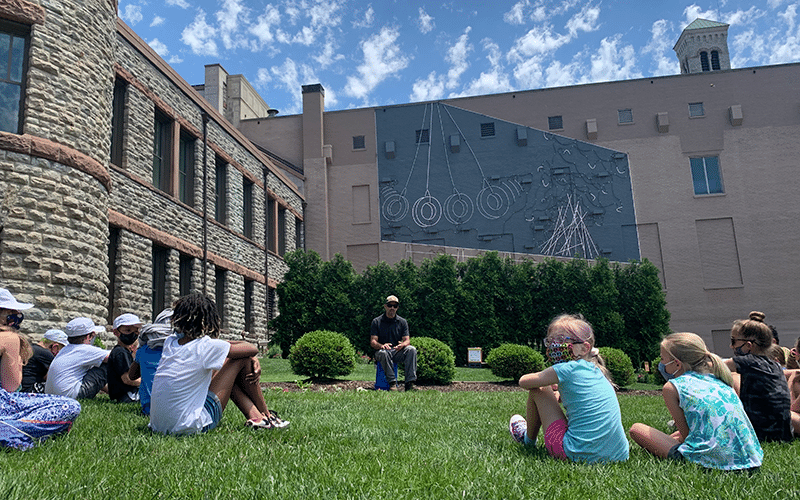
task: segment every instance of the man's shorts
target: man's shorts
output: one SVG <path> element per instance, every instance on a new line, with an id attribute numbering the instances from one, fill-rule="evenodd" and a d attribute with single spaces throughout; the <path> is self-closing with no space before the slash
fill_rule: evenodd
<path id="1" fill-rule="evenodd" d="M 107 364 L 104 363 L 99 366 L 89 369 L 83 377 L 80 389 L 76 399 L 90 399 L 95 397 L 103 388 L 107 382 Z"/>
<path id="2" fill-rule="evenodd" d="M 221 420 L 223 411 L 222 408 L 221 403 L 217 395 L 213 392 L 209 390 L 204 405 L 204 411 L 210 415 L 212 422 L 203 428 L 201 432 L 206 432 L 216 428 Z"/>

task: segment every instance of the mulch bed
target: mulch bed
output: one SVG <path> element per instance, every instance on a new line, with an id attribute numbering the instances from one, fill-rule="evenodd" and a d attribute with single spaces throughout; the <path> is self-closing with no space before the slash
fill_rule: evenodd
<path id="1" fill-rule="evenodd" d="M 315 381 L 309 386 L 304 383 L 302 388 L 300 384 L 291 382 L 273 383 L 262 383 L 262 387 L 268 390 L 281 390 L 285 392 L 301 392 L 304 386 L 307 390 L 313 391 L 364 390 L 374 390 L 374 382 L 368 381 L 326 380 L 324 381 Z M 525 391 L 512 381 L 494 382 L 470 382 L 460 381 L 445 385 L 416 384 L 416 389 L 421 390 L 433 390 L 441 392 L 465 391 L 484 392 L 500 392 Z M 631 390 L 621 389 L 619 393 L 638 395 L 659 395 L 662 391 Z M 401 382 L 400 387 L 401 392 L 403 387 Z"/>

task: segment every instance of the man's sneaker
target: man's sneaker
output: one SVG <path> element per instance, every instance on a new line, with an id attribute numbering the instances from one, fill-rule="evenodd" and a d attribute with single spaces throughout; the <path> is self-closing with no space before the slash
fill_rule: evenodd
<path id="1" fill-rule="evenodd" d="M 395 382 L 390 382 L 388 385 L 388 391 L 399 391 Z"/>
<path id="2" fill-rule="evenodd" d="M 414 383 L 412 382 L 405 382 L 404 385 L 404 389 L 406 392 L 415 390 Z"/>
<path id="3" fill-rule="evenodd" d="M 516 414 L 511 417 L 509 425 L 509 429 L 512 436 L 514 440 L 520 443 L 524 443 L 527 429 L 527 421 L 520 415 Z"/>
<path id="4" fill-rule="evenodd" d="M 289 421 L 280 419 L 275 411 L 269 410 L 269 420 L 273 427 L 278 428 L 284 428 L 291 424 Z"/>
<path id="5" fill-rule="evenodd" d="M 258 420 L 255 419 L 247 420 L 245 425 L 250 428 L 255 429 L 271 429 L 275 428 L 271 421 L 265 418 Z"/>

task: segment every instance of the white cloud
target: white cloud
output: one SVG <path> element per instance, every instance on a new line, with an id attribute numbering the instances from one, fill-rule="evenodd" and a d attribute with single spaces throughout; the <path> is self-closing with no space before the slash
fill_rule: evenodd
<path id="1" fill-rule="evenodd" d="M 338 11 L 342 10 L 344 5 L 342 1 L 333 0 L 329 1 L 317 0 L 312 2 L 307 1 L 302 2 L 304 7 L 313 27 L 334 27 L 341 24 L 341 16 Z"/>
<path id="2" fill-rule="evenodd" d="M 559 61 L 552 61 L 545 71 L 545 87 L 557 87 L 573 85 L 579 81 L 580 64 L 576 61 L 567 64 L 563 64 Z"/>
<path id="3" fill-rule="evenodd" d="M 283 114 L 294 114 L 302 112 L 302 95 L 301 91 L 302 85 L 320 82 L 311 66 L 304 64 L 298 64 L 290 58 L 286 58 L 281 66 L 273 66 L 270 70 L 271 76 L 262 74 L 262 70 L 259 70 L 259 78 L 263 85 L 272 81 L 276 82 L 277 86 L 287 91 L 292 97 L 292 103 L 287 109 L 280 109 Z M 338 101 L 334 92 L 326 88 L 325 93 L 325 97 L 326 105 L 334 106 Z"/>
<path id="4" fill-rule="evenodd" d="M 148 44 L 160 57 L 165 58 L 169 53 L 167 45 L 155 38 L 148 42 Z"/>
<path id="5" fill-rule="evenodd" d="M 540 26 L 530 30 L 524 35 L 516 40 L 514 45 L 508 54 L 508 58 L 513 61 L 522 61 L 529 57 L 553 52 L 570 41 L 568 36 L 553 33 L 549 26 Z"/>
<path id="6" fill-rule="evenodd" d="M 263 14 L 257 17 L 255 24 L 250 26 L 247 31 L 258 39 L 257 47 L 260 48 L 269 45 L 276 39 L 272 31 L 273 27 L 280 25 L 281 18 L 279 10 L 272 5 L 267 5 Z"/>
<path id="7" fill-rule="evenodd" d="M 217 35 L 217 30 L 212 26 L 206 23 L 205 12 L 200 9 L 193 22 L 184 29 L 181 35 L 181 40 L 184 44 L 188 45 L 194 54 L 218 57 L 218 52 L 215 38 Z"/>
<path id="8" fill-rule="evenodd" d="M 344 55 L 335 53 L 338 47 L 333 37 L 329 37 L 326 41 L 322 51 L 317 54 L 312 56 L 312 59 L 316 61 L 321 69 L 325 69 L 332 64 L 337 61 L 344 59 Z"/>
<path id="9" fill-rule="evenodd" d="M 131 26 L 133 26 L 142 20 L 143 18 L 140 5 L 126 5 L 123 11 L 122 18 L 125 22 Z"/>
<path id="10" fill-rule="evenodd" d="M 179 7 L 183 9 L 186 9 L 190 7 L 190 4 L 185 0 L 166 0 L 166 5 Z"/>
<path id="11" fill-rule="evenodd" d="M 224 48 L 229 50 L 248 46 L 247 41 L 243 34 L 244 31 L 241 25 L 245 22 L 249 15 L 249 9 L 243 5 L 242 0 L 223 0 L 222 9 L 216 13 L 216 18 L 219 25 L 219 31 Z"/>
<path id="12" fill-rule="evenodd" d="M 487 58 L 490 64 L 490 69 L 482 73 L 468 84 L 460 95 L 464 96 L 475 95 L 489 94 L 513 90 L 508 77 L 501 63 L 502 56 L 498 45 L 490 39 L 484 39 L 482 43 L 487 54 Z"/>
<path id="13" fill-rule="evenodd" d="M 375 12 L 371 4 L 370 4 L 368 8 L 364 13 L 362 18 L 352 22 L 352 26 L 355 28 L 369 28 L 373 26 L 375 19 Z M 360 12 L 356 11 L 356 16 L 360 15 Z"/>
<path id="14" fill-rule="evenodd" d="M 524 8 L 530 3 L 526 0 L 522 1 L 517 3 L 512 7 L 510 11 L 504 13 L 503 18 L 506 23 L 510 24 L 519 25 L 524 24 L 525 20 Z"/>
<path id="15" fill-rule="evenodd" d="M 168 61 L 169 64 L 172 65 L 178 64 L 183 62 L 183 59 L 180 57 L 176 55 L 173 55 Z"/>
<path id="16" fill-rule="evenodd" d="M 656 20 L 651 27 L 651 37 L 646 46 L 641 49 L 641 55 L 649 54 L 651 61 L 651 71 L 653 75 L 658 76 L 676 74 L 680 74 L 680 68 L 672 50 L 673 40 L 678 38 L 674 36 L 672 24 L 665 20 Z"/>
<path id="17" fill-rule="evenodd" d="M 399 72 L 408 66 L 410 58 L 402 54 L 397 43 L 399 32 L 397 28 L 383 27 L 379 33 L 373 35 L 360 43 L 360 47 L 363 52 L 363 61 L 356 69 L 357 75 L 348 76 L 344 92 L 349 96 L 359 98 L 366 101 L 370 92 L 385 79 Z"/>
<path id="18" fill-rule="evenodd" d="M 431 72 L 426 79 L 417 79 L 412 86 L 412 92 L 409 97 L 411 102 L 415 102 L 432 100 L 436 100 L 442 98 L 445 92 L 445 81 L 444 77 L 439 75 L 435 72 Z"/>
<path id="19" fill-rule="evenodd" d="M 469 67 L 470 63 L 469 59 L 469 55 L 473 50 L 473 46 L 469 43 L 469 39 L 468 35 L 472 27 L 467 27 L 462 35 L 458 39 L 456 43 L 447 50 L 446 60 L 452 65 L 448 72 L 445 84 L 448 89 L 452 89 L 456 87 L 461 76 Z"/>
<path id="20" fill-rule="evenodd" d="M 778 7 L 782 4 L 784 0 L 768 0 L 768 6 L 773 9 L 777 8 Z"/>
<path id="21" fill-rule="evenodd" d="M 522 61 L 514 66 L 513 73 L 515 80 L 520 88 L 538 88 L 542 85 L 543 71 L 542 67 L 543 59 L 542 57 L 531 57 Z"/>
<path id="22" fill-rule="evenodd" d="M 165 19 L 157 15 L 155 15 L 149 26 L 152 27 L 158 26 L 162 25 L 165 21 Z"/>
<path id="23" fill-rule="evenodd" d="M 424 34 L 428 33 L 434 29 L 435 25 L 433 17 L 427 14 L 425 10 L 421 6 L 419 9 L 418 25 L 420 32 Z"/>
<path id="24" fill-rule="evenodd" d="M 565 13 L 586 0 L 561 0 L 557 2 L 551 2 L 544 0 L 521 0 L 512 6 L 511 10 L 503 14 L 504 21 L 509 24 L 520 25 L 524 24 L 529 21 L 540 23 Z M 588 4 L 583 10 L 598 9 Z"/>
<path id="25" fill-rule="evenodd" d="M 591 72 L 590 77 L 592 82 L 623 80 L 642 77 L 641 73 L 635 69 L 635 52 L 632 46 L 629 45 L 623 46 L 621 42 L 621 35 L 601 39 L 601 46 L 591 58 Z"/>
<path id="26" fill-rule="evenodd" d="M 597 23 L 600 15 L 600 8 L 588 5 L 578 13 L 571 17 L 565 26 L 572 38 L 576 37 L 579 31 L 588 32 L 594 31 L 598 29 Z"/>
<path id="27" fill-rule="evenodd" d="M 684 25 L 680 28 L 682 29 L 698 18 L 715 21 L 719 18 L 717 11 L 712 9 L 704 11 L 697 4 L 692 4 L 684 9 L 683 16 L 684 14 Z"/>

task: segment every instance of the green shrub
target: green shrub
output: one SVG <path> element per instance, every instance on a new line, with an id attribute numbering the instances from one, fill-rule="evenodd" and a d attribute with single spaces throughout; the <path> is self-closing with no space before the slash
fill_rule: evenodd
<path id="1" fill-rule="evenodd" d="M 531 347 L 517 344 L 503 344 L 498 347 L 492 349 L 486 359 L 486 363 L 495 376 L 506 378 L 511 378 L 517 381 L 525 374 L 540 371 L 544 369 L 545 365 L 544 357 L 538 352 Z"/>
<path id="2" fill-rule="evenodd" d="M 632 384 L 635 380 L 635 374 L 632 362 L 628 355 L 623 352 L 622 350 L 610 347 L 601 347 L 599 350 L 600 354 L 604 359 L 606 367 L 610 373 L 613 381 L 617 386 L 622 387 Z"/>
<path id="3" fill-rule="evenodd" d="M 417 381 L 420 383 L 432 383 L 445 385 L 451 383 L 455 375 L 455 357 L 451 348 L 443 342 L 432 338 L 424 337 L 413 337 L 411 343 L 417 350 Z"/>
<path id="4" fill-rule="evenodd" d="M 328 378 L 334 378 L 352 373 L 355 368 L 355 351 L 349 340 L 343 334 L 324 330 L 317 330 L 303 335 L 291 349 L 289 357 L 291 369 L 295 374 L 308 376 L 315 379 Z"/>

